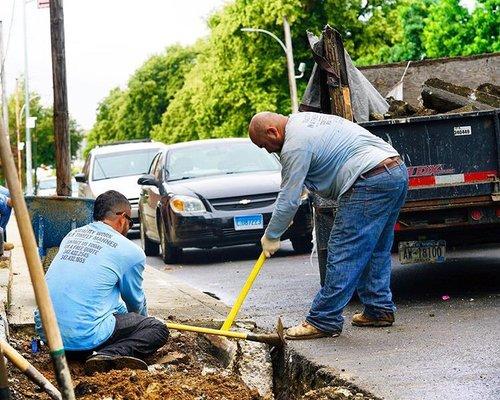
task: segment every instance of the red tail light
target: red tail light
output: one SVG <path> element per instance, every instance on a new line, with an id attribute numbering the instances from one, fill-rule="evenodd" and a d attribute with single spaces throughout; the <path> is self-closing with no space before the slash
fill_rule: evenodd
<path id="1" fill-rule="evenodd" d="M 396 231 L 400 231 L 401 229 L 401 224 L 398 222 L 396 222 L 394 229 Z"/>
<path id="2" fill-rule="evenodd" d="M 474 221 L 479 221 L 483 216 L 483 215 L 482 211 L 478 209 L 473 209 L 475 210 L 472 210 L 470 215 L 471 217 Z M 498 209 L 497 211 L 497 216 L 498 214 Z"/>

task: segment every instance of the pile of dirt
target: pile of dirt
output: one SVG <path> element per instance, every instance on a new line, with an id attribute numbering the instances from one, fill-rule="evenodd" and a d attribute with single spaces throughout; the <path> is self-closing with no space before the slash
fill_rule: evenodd
<path id="1" fill-rule="evenodd" d="M 118 370 L 86 376 L 84 373 L 83 362 L 69 361 L 76 397 L 83 400 L 97 399 L 116 400 L 151 400 L 155 399 L 176 400 L 264 400 L 257 391 L 248 388 L 238 375 L 224 368 L 219 361 L 205 350 L 202 342 L 196 334 L 187 332 L 180 335 L 174 331 L 172 337 L 154 356 L 147 360 L 149 367 L 149 371 Z M 32 345 L 33 331 L 13 331 L 10 342 L 14 347 L 47 378 L 56 385 L 51 361 L 45 345 L 39 351 L 33 354 Z M 13 400 L 22 400 L 27 399 L 44 400 L 49 398 L 8 362 L 9 380 Z"/>

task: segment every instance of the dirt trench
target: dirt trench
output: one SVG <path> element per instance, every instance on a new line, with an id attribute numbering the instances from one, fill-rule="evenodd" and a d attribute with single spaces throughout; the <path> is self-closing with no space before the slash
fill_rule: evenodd
<path id="1" fill-rule="evenodd" d="M 270 352 L 267 346 L 256 343 L 229 340 L 217 337 L 200 335 L 188 332 L 173 332 L 169 342 L 153 356 L 146 360 L 149 366 L 147 371 L 118 370 L 105 373 L 97 373 L 90 376 L 85 375 L 83 362 L 68 361 L 77 399 L 88 400 L 267 400 L 375 400 L 378 399 L 336 378 L 333 373 L 309 362 L 288 349 L 274 349 Z M 36 368 L 55 385 L 56 383 L 47 347 L 42 345 L 38 352 L 32 352 L 33 328 L 16 329 L 11 327 L 10 343 Z M 12 400 L 45 400 L 50 398 L 8 362 L 8 374 Z"/>

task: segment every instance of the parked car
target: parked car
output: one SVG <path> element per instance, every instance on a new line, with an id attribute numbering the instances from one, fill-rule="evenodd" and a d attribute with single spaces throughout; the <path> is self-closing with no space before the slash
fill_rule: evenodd
<path id="1" fill-rule="evenodd" d="M 46 178 L 43 178 L 38 181 L 36 188 L 36 196 L 52 196 L 56 195 L 57 181 L 56 177 L 50 177 Z M 78 185 L 75 179 L 73 177 L 71 181 L 72 189 L 72 196 L 77 194 L 78 189 Z"/>
<path id="2" fill-rule="evenodd" d="M 116 190 L 124 194 L 128 199 L 131 204 L 132 210 L 132 218 L 136 224 L 139 222 L 138 217 L 138 201 L 140 188 L 137 184 L 138 177 L 147 172 L 153 158 L 164 145 L 162 143 L 146 141 L 132 141 L 100 146 L 92 149 L 85 162 L 82 173 L 75 175 L 76 181 L 80 183 L 78 193 L 79 197 L 95 198 L 102 193 L 109 190 Z"/>
<path id="3" fill-rule="evenodd" d="M 258 243 L 270 219 L 280 188 L 280 174 L 281 166 L 276 156 L 258 148 L 246 139 L 211 139 L 176 144 L 168 146 L 157 154 L 153 160 L 149 172 L 137 180 L 141 187 L 139 204 L 141 243 L 147 255 L 158 255 L 161 247 L 162 258 L 167 263 L 175 262 L 181 254 L 182 249 L 187 247 L 208 248 L 242 244 Z M 307 190 L 304 190 L 299 209 L 291 225 L 281 239 L 291 239 L 294 250 L 301 252 L 312 250 L 312 210 Z"/>

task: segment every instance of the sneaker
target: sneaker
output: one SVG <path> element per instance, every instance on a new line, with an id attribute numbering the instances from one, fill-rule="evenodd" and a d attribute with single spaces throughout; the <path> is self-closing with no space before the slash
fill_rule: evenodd
<path id="1" fill-rule="evenodd" d="M 8 242 L 4 242 L 4 245 L 3 246 L 5 251 L 9 251 L 13 249 L 14 247 L 14 245 L 12 243 Z"/>
<path id="2" fill-rule="evenodd" d="M 131 369 L 135 369 L 148 370 L 148 365 L 144 361 L 134 357 L 128 356 L 117 356 L 101 354 L 96 353 L 85 361 L 85 373 L 89 375 L 95 372 L 106 372 L 114 369 L 118 369 L 118 370 L 127 368 Z"/>
<path id="3" fill-rule="evenodd" d="M 330 332 L 325 332 L 320 330 L 305 321 L 300 324 L 292 328 L 288 328 L 285 332 L 285 339 L 294 340 L 305 340 L 326 337 L 336 337 L 340 335 L 340 331 Z"/>
<path id="4" fill-rule="evenodd" d="M 394 314 L 390 312 L 385 312 L 380 317 L 376 318 L 370 317 L 362 313 L 357 313 L 353 315 L 352 320 L 352 325 L 354 326 L 365 327 L 369 326 L 370 327 L 385 327 L 393 325 L 394 321 Z"/>

